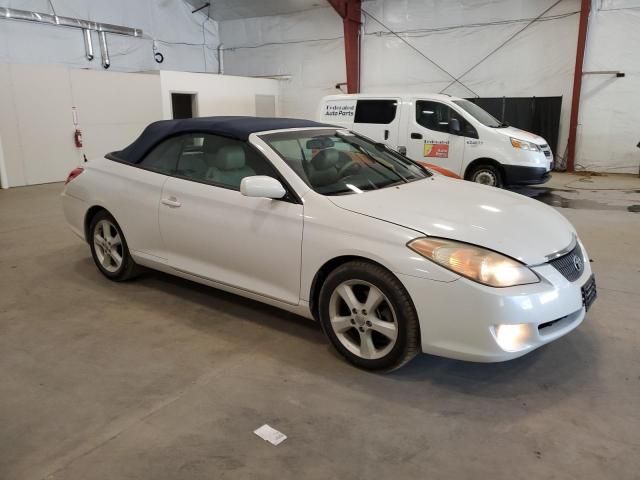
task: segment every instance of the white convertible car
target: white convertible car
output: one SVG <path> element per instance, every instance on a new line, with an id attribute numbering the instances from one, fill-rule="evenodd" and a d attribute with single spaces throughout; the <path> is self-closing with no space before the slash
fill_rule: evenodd
<path id="1" fill-rule="evenodd" d="M 65 215 L 73 231 L 88 243 L 98 269 L 110 280 L 130 280 L 142 265 L 270 304 L 319 321 L 334 347 L 351 363 L 366 369 L 391 370 L 404 364 L 420 351 L 469 361 L 494 362 L 516 358 L 560 337 L 580 325 L 597 292 L 586 251 L 571 224 L 554 209 L 518 194 L 437 175 L 384 146 L 350 131 L 305 120 L 238 117 L 215 117 L 155 122 L 146 128 L 135 142 L 123 150 L 89 162 L 71 172 L 62 195 Z"/>

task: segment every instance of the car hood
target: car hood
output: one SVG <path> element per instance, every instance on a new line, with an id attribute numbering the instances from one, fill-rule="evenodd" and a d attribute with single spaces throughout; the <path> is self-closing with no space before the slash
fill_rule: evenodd
<path id="1" fill-rule="evenodd" d="M 434 176 L 427 179 L 358 194 L 328 197 L 337 207 L 406 227 L 426 235 L 461 241 L 492 249 L 519 260 L 528 265 L 533 265 L 547 262 L 547 256 L 565 248 L 572 242 L 575 231 L 571 224 L 557 211 L 537 201 L 515 193 L 466 181 L 455 180 L 442 176 Z"/>
<path id="2" fill-rule="evenodd" d="M 512 137 L 521 140 L 528 141 L 540 146 L 547 144 L 546 140 L 542 137 L 532 133 L 510 126 L 511 127 L 499 128 L 493 129 L 498 133 L 504 135 L 508 137 Z"/>

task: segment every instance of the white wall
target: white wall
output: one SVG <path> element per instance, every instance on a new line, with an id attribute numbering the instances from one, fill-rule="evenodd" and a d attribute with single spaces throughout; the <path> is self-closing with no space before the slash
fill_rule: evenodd
<path id="1" fill-rule="evenodd" d="M 90 158 L 125 147 L 134 139 L 147 124 L 162 117 L 159 75 L 133 74 L 129 73 L 73 70 L 58 66 L 47 66 L 0 64 L 0 141 L 6 176 L 3 180 L 10 186 L 17 186 L 52 182 L 64 180 L 71 169 L 81 164 L 83 154 Z M 83 133 L 84 146 L 80 149 L 75 148 L 72 109 L 75 105 L 78 113 L 79 126 Z"/>
<path id="2" fill-rule="evenodd" d="M 612 75 L 584 75 L 583 80 L 578 130 L 577 167 L 590 170 L 637 174 L 640 161 L 640 150 L 636 146 L 640 140 L 640 52 L 640 0 L 595 0 L 590 17 L 584 68 L 585 71 L 618 70 L 625 73 L 625 78 L 617 78 Z"/>
<path id="3" fill-rule="evenodd" d="M 156 120 L 172 118 L 171 92 L 197 93 L 197 112 L 199 116 L 226 115 L 256 115 L 256 95 L 271 95 L 278 99 L 279 82 L 275 80 L 222 75 L 164 71 L 145 73 L 133 73 L 71 69 L 59 66 L 0 64 L 0 174 L 10 187 L 60 181 L 65 179 L 69 171 L 83 162 L 83 155 L 92 158 L 123 148 L 133 141 L 148 124 Z M 81 150 L 75 147 L 72 107 L 75 106 L 84 144 Z"/>
<path id="4" fill-rule="evenodd" d="M 71 84 L 73 103 L 76 108 L 83 135 L 84 146 L 82 152 L 89 158 L 104 156 L 108 152 L 123 148 L 133 141 L 149 123 L 162 118 L 160 99 L 160 83 L 158 74 L 144 74 L 68 69 Z"/>
<path id="5" fill-rule="evenodd" d="M 336 93 L 335 84 L 346 80 L 341 18 L 328 6 L 292 15 L 220 22 L 220 30 L 225 49 L 225 68 L 232 74 L 292 74 L 293 78 L 282 85 L 281 114 L 311 118 L 315 116 L 318 102 L 323 95 Z M 551 5 L 552 1 L 497 0 L 492 2 L 447 2 L 440 0 L 374 0 L 363 3 L 363 8 L 395 31 L 410 31 L 405 38 L 456 77 Z M 484 97 L 503 96 L 563 96 L 563 103 L 559 145 L 566 145 L 578 18 L 579 0 L 565 0 L 547 14 L 560 17 L 534 24 L 462 79 L 476 94 Z M 366 15 L 362 48 L 361 92 L 438 92 L 449 83 L 450 78 Z M 445 92 L 465 97 L 475 95 L 457 84 Z"/>
<path id="6" fill-rule="evenodd" d="M 237 75 L 292 75 L 290 80 L 281 80 L 280 97 L 280 114 L 284 116 L 307 118 L 313 118 L 319 101 L 324 95 L 336 93 L 335 84 L 345 81 L 345 68 L 342 20 L 330 6 L 284 16 L 272 16 L 220 22 L 220 33 L 225 46 L 224 59 L 225 70 L 229 73 Z M 319 41 L 295 43 L 307 39 L 324 39 Z"/>
<path id="7" fill-rule="evenodd" d="M 209 19 L 204 11 L 192 14 L 192 7 L 183 0 L 51 0 L 58 15 L 142 29 L 145 37 L 139 38 L 109 34 L 108 39 L 111 62 L 110 70 L 123 71 L 143 71 L 157 69 L 218 72 L 217 49 L 219 42 L 217 23 Z M 94 31 L 93 41 L 96 58 L 90 62 L 86 59 L 82 34 L 78 29 L 57 27 L 2 19 L 0 23 L 0 63 L 54 64 L 72 67 L 102 70 L 97 36 Z M 53 14 L 48 0 L 0 0 L 0 6 Z M 153 42 L 154 38 L 158 43 L 158 49 L 164 56 L 164 63 L 158 64 L 154 61 Z"/>
<path id="8" fill-rule="evenodd" d="M 599 171 L 638 173 L 640 150 L 636 146 L 640 138 L 640 56 L 637 51 L 640 44 L 640 0 L 592 0 L 584 70 L 621 70 L 626 77 L 584 75 L 577 140 L 576 167 Z M 229 73 L 249 75 L 292 74 L 292 79 L 282 84 L 280 106 L 282 115 L 314 118 L 320 97 L 335 92 L 334 84 L 346 81 L 341 18 L 328 6 L 296 14 L 220 22 L 219 28 L 225 48 L 225 67 Z M 411 43 L 453 75 L 457 77 L 553 4 L 553 0 L 444 1 L 440 0 L 370 0 L 362 3 L 363 8 Z M 565 0 L 549 11 L 546 20 L 534 23 L 460 80 L 480 96 L 563 96 L 558 152 L 562 158 L 566 153 L 580 4 L 579 0 Z M 365 14 L 362 46 L 361 91 L 366 92 L 437 92 L 447 86 L 452 79 Z M 474 93 L 455 83 L 445 91 L 466 98 Z"/>
<path id="9" fill-rule="evenodd" d="M 50 182 L 59 180 L 78 163 L 78 154 L 73 146 L 73 127 L 71 115 L 71 92 L 67 69 L 60 67 L 40 67 L 28 65 L 0 65 L 0 105 L 0 134 L 2 138 L 5 166 L 9 186 Z M 46 77 L 46 83 L 41 80 Z"/>
<path id="10" fill-rule="evenodd" d="M 554 3 L 553 1 L 496 0 L 489 5 L 485 2 L 452 2 L 413 0 L 399 2 L 377 0 L 363 4 L 367 11 L 395 31 L 412 31 L 405 38 L 451 74 L 458 77 Z M 547 13 L 552 19 L 533 24 L 459 80 L 472 91 L 456 83 L 443 92 L 463 97 L 501 97 L 562 96 L 562 105 L 558 146 L 558 153 L 563 156 L 567 140 L 579 14 L 579 0 L 565 0 Z M 439 92 L 450 84 L 452 79 L 370 18 L 365 16 L 366 24 L 362 60 L 363 68 L 361 85 L 364 92 L 402 91 L 407 92 Z"/>
<path id="11" fill-rule="evenodd" d="M 276 106 L 279 92 L 279 80 L 224 75 L 161 71 L 160 76 L 162 95 L 162 114 L 165 119 L 173 118 L 172 112 L 171 93 L 197 93 L 197 106 L 196 111 L 198 116 L 233 115 L 256 115 L 255 95 L 272 95 L 276 97 Z"/>

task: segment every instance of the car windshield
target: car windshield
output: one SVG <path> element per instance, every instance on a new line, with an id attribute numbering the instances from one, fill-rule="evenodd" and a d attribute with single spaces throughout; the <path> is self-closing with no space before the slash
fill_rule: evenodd
<path id="1" fill-rule="evenodd" d="M 431 175 L 427 170 L 383 145 L 370 140 L 347 130 L 333 130 L 323 129 L 280 132 L 260 136 L 313 190 L 324 195 L 338 195 L 360 193 L 422 179 Z"/>
<path id="2" fill-rule="evenodd" d="M 455 100 L 452 102 L 459 106 L 481 123 L 489 127 L 495 128 L 499 128 L 509 126 L 506 124 L 501 122 L 494 117 L 483 109 L 477 105 L 467 100 Z"/>

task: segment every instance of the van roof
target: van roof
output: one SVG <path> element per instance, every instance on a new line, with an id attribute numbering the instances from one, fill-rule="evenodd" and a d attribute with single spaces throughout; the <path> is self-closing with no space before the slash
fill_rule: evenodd
<path id="1" fill-rule="evenodd" d="M 439 93 L 361 93 L 357 94 L 338 94 L 325 96 L 322 100 L 332 100 L 367 99 L 398 99 L 402 100 L 419 99 L 428 99 L 446 101 L 459 100 L 461 98 Z"/>

